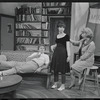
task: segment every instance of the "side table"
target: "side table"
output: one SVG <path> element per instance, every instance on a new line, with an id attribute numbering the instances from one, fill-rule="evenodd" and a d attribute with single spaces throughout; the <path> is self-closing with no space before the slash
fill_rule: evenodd
<path id="1" fill-rule="evenodd" d="M 0 95 L 2 95 L 6 93 L 9 93 L 13 91 L 17 91 L 16 90 L 20 84 L 22 80 L 22 77 L 18 75 L 11 75 L 7 76 L 3 76 L 3 77 L 2 81 L 0 78 Z"/>

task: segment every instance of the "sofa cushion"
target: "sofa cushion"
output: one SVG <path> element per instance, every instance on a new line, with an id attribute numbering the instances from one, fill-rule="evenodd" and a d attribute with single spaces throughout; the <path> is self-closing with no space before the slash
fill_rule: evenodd
<path id="1" fill-rule="evenodd" d="M 20 51 L 2 51 L 1 54 L 6 56 L 8 61 L 26 61 L 26 58 L 34 52 L 30 52 Z"/>

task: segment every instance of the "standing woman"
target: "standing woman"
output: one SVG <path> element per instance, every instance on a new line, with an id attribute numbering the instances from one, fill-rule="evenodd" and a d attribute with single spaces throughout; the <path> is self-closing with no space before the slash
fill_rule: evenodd
<path id="1" fill-rule="evenodd" d="M 59 78 L 58 75 L 59 77 L 59 72 L 61 72 L 62 76 L 61 74 L 62 78 L 62 85 L 57 89 L 60 91 L 64 90 L 65 88 L 65 78 L 66 80 L 65 74 L 68 70 L 70 57 L 70 47 L 69 36 L 65 33 L 64 32 L 65 28 L 65 24 L 61 21 L 59 21 L 57 25 L 58 30 L 58 34 L 55 41 L 57 43 L 51 46 L 51 50 L 54 52 L 53 55 L 51 63 L 51 67 L 54 71 L 54 85 L 50 88 L 57 88 L 58 78 Z"/>

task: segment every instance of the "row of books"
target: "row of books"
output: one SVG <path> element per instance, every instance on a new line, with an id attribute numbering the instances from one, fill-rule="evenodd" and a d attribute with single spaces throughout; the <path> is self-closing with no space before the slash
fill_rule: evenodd
<path id="1" fill-rule="evenodd" d="M 20 50 L 33 51 L 38 51 L 38 45 L 17 45 L 16 48 L 16 50 Z M 46 52 L 49 52 L 49 46 L 45 46 L 46 48 Z"/>
<path id="2" fill-rule="evenodd" d="M 16 15 L 21 14 L 35 14 L 33 13 L 37 14 L 40 14 L 41 12 L 41 7 L 34 7 L 28 6 L 24 7 L 22 6 L 20 7 L 16 7 L 15 10 Z"/>
<path id="3" fill-rule="evenodd" d="M 22 14 L 24 15 L 18 14 L 20 15 L 16 15 L 16 21 L 41 21 L 41 15 L 36 15 L 32 14 L 28 15 Z"/>
<path id="4" fill-rule="evenodd" d="M 41 30 L 35 30 L 37 31 L 33 30 L 20 30 L 16 31 L 16 36 L 41 36 Z"/>
<path id="5" fill-rule="evenodd" d="M 41 38 L 43 39 L 39 38 L 29 38 L 25 37 L 21 38 L 23 37 L 19 37 L 16 39 L 16 43 L 19 44 L 42 44 L 40 43 L 45 44 L 49 44 L 49 39 L 47 38 Z"/>
<path id="6" fill-rule="evenodd" d="M 43 14 L 66 14 L 66 15 L 71 13 L 71 7 L 67 7 L 65 8 L 43 8 Z"/>
<path id="7" fill-rule="evenodd" d="M 43 6 L 45 7 L 50 6 L 70 6 L 72 4 L 69 2 L 43 2 Z"/>
<path id="8" fill-rule="evenodd" d="M 41 29 L 41 23 L 16 23 L 16 29 Z"/>
<path id="9" fill-rule="evenodd" d="M 19 44 L 41 44 L 41 40 L 38 38 L 28 38 L 22 37 L 24 38 L 20 37 L 16 39 L 16 43 Z"/>

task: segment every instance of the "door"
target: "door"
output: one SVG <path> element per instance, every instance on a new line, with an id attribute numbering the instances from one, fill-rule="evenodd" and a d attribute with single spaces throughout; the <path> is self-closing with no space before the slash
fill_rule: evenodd
<path id="1" fill-rule="evenodd" d="M 69 35 L 70 38 L 70 23 L 71 19 L 69 18 L 67 18 L 63 17 L 65 18 L 61 18 L 57 17 L 59 18 L 50 18 L 50 43 L 51 45 L 55 44 L 55 40 L 58 33 L 57 24 L 59 20 L 63 21 L 64 22 L 66 26 L 65 29 L 65 33 Z"/>
<path id="2" fill-rule="evenodd" d="M 14 18 L 5 16 L 1 16 L 1 33 L 0 31 L 1 35 L 0 33 L 1 37 L 1 50 L 14 50 Z"/>

